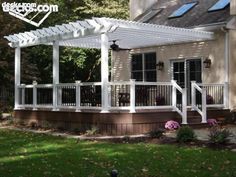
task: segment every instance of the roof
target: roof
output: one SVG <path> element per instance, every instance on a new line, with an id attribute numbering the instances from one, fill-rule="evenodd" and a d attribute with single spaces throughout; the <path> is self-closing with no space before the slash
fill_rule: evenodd
<path id="1" fill-rule="evenodd" d="M 175 27 L 192 28 L 200 26 L 222 23 L 225 23 L 229 21 L 231 17 L 230 16 L 230 7 L 228 6 L 225 8 L 221 10 L 216 11 L 208 12 L 208 9 L 215 4 L 218 0 L 157 0 L 159 1 L 152 6 L 152 7 L 142 14 L 135 19 L 135 21 L 139 21 L 142 18 L 143 14 L 146 14 L 153 9 L 163 9 L 158 13 L 154 16 L 150 16 L 149 20 L 147 20 L 144 22 L 155 24 L 171 26 Z M 177 18 L 169 18 L 170 15 L 176 10 L 186 3 L 190 3 L 192 2 L 198 2 L 196 6 L 191 9 L 186 13 L 182 16 Z"/>
<path id="2" fill-rule="evenodd" d="M 207 40 L 213 39 L 215 33 L 202 31 L 180 28 L 176 28 L 167 26 L 141 23 L 130 21 L 108 18 L 94 18 L 88 20 L 72 22 L 67 24 L 57 25 L 53 27 L 44 28 L 22 33 L 6 36 L 5 37 L 10 43 L 8 44 L 12 47 L 24 47 L 37 45 L 44 44 L 52 44 L 53 41 L 59 41 L 59 46 L 71 46 L 85 48 L 101 48 L 101 33 L 107 33 L 110 42 L 112 43 L 112 40 L 117 40 L 117 44 L 124 48 L 131 48 L 129 49 L 137 48 L 160 45 L 177 43 L 198 41 Z"/>

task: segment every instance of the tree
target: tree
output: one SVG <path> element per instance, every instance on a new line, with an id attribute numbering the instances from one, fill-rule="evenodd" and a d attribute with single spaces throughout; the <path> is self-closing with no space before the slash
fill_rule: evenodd
<path id="1" fill-rule="evenodd" d="M 50 14 L 50 15 L 40 27 L 44 27 L 53 26 L 57 24 L 67 23 L 73 21 L 88 19 L 94 17 L 102 17 L 102 16 L 127 19 L 128 17 L 128 0 L 102 0 L 98 1 L 92 0 L 51 0 L 47 1 L 43 0 L 36 0 L 35 2 L 39 4 L 55 4 L 59 6 L 59 12 Z M 75 80 L 88 81 L 98 81 L 100 76 L 100 51 L 93 49 L 85 49 L 66 47 L 60 47 L 60 82 L 74 82 Z M 31 83 L 33 79 L 43 83 L 48 83 L 52 82 L 52 47 L 42 45 L 40 46 L 30 47 L 22 49 L 22 83 Z M 1 50 L 0 65 L 0 81 L 13 81 L 14 59 L 14 50 L 7 46 L 6 40 L 2 39 L 2 36 L 25 31 L 35 30 L 35 27 L 9 15 L 9 14 L 1 12 L 0 17 L 0 28 L 3 29 L 0 33 L 1 36 L 0 41 Z M 29 0 L 20 0 L 17 2 L 32 2 Z"/>

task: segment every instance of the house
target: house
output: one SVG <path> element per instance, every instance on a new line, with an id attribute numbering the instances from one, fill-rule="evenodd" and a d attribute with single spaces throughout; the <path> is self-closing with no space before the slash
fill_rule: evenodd
<path id="1" fill-rule="evenodd" d="M 224 117 L 230 114 L 230 110 L 234 110 L 236 93 L 236 86 L 234 82 L 236 52 L 233 50 L 236 44 L 235 0 L 201 0 L 197 1 L 185 0 L 160 0 L 134 1 L 130 0 L 131 21 L 108 18 L 94 18 L 17 34 L 5 36 L 11 47 L 15 48 L 15 120 L 29 124 L 34 123 L 40 124 L 49 123 L 56 127 L 85 130 L 94 125 L 98 126 L 101 133 L 108 134 L 130 134 L 145 133 L 163 125 L 167 120 L 174 119 L 183 124 L 205 124 L 208 118 L 215 118 Z M 78 80 L 73 83 L 60 83 L 59 76 L 59 46 L 64 46 L 101 49 L 101 81 L 92 83 L 82 83 Z M 53 62 L 53 84 L 39 84 L 35 81 L 30 85 L 24 85 L 21 81 L 20 73 L 21 67 L 21 48 L 44 44 L 53 46 L 52 58 Z M 112 52 L 111 65 L 111 76 L 109 81 L 109 65 L 108 58 L 109 48 Z"/>

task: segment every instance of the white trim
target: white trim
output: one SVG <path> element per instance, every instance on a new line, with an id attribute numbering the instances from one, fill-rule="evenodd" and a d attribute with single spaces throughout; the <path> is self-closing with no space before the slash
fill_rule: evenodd
<path id="1" fill-rule="evenodd" d="M 21 50 L 18 46 L 16 49 L 15 47 L 15 98 L 14 109 L 18 109 L 19 105 L 20 105 L 19 102 L 19 95 L 20 97 L 18 86 L 20 85 L 21 81 Z"/>
<path id="2" fill-rule="evenodd" d="M 53 44 L 53 110 L 56 111 L 57 109 L 58 100 L 60 103 L 61 99 L 61 96 L 59 91 L 57 87 L 56 88 L 56 84 L 59 84 L 59 43 L 58 41 L 54 41 Z"/>
<path id="3" fill-rule="evenodd" d="M 135 79 L 130 79 L 130 113 L 134 113 L 135 111 L 135 102 L 136 104 L 135 97 Z"/>
<path id="4" fill-rule="evenodd" d="M 104 34 L 101 34 L 101 73 L 102 93 L 102 112 L 104 113 L 109 112 L 108 110 L 109 104 L 108 89 L 108 85 L 109 79 L 108 81 L 109 73 L 109 65 L 108 60 L 109 56 L 108 51 L 109 51 L 108 36 L 106 33 L 102 33 Z"/>

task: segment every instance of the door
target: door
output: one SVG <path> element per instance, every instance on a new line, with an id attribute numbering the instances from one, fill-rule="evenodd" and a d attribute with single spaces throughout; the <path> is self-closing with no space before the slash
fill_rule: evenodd
<path id="1" fill-rule="evenodd" d="M 191 103 L 191 81 L 196 81 L 197 83 L 201 83 L 202 81 L 202 66 L 201 59 L 188 59 L 186 60 L 177 60 L 172 62 L 172 79 L 177 81 L 177 84 L 181 86 L 182 88 L 186 88 L 187 90 L 187 102 L 189 106 Z M 179 92 L 177 95 L 177 103 L 179 99 L 180 101 L 181 99 L 181 95 Z"/>

